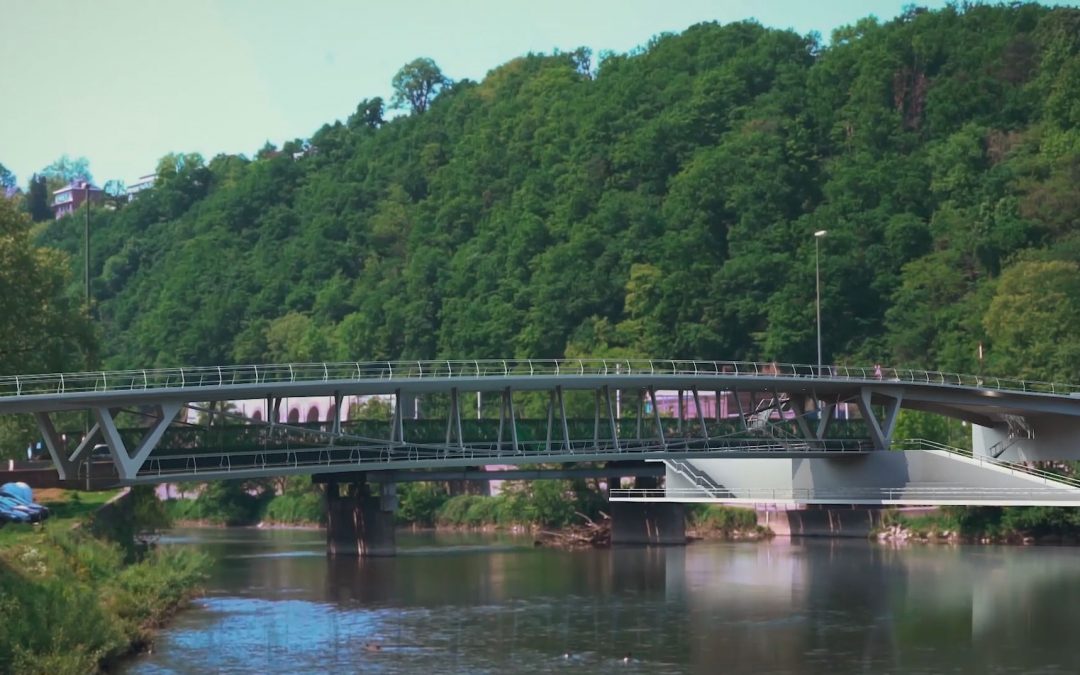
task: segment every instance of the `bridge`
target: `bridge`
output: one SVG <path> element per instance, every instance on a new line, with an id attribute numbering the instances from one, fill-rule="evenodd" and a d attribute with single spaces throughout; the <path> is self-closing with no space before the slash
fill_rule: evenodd
<path id="1" fill-rule="evenodd" d="M 740 501 L 900 504 L 917 503 L 1080 504 L 1080 490 L 1067 481 L 1033 473 L 1021 462 L 1080 458 L 1080 386 L 919 370 L 726 361 L 581 359 L 550 359 L 317 363 L 155 369 L 0 377 L 0 414 L 32 413 L 61 479 L 75 479 L 94 447 L 106 451 L 117 484 L 312 474 L 331 484 L 364 476 L 384 484 L 490 464 L 533 468 L 567 463 L 596 465 L 595 471 L 617 476 L 620 467 L 664 463 L 665 488 L 643 483 L 639 491 L 612 491 L 612 499 L 629 502 Z M 957 418 L 973 425 L 974 454 L 928 444 L 896 447 L 892 438 L 901 408 Z M 332 396 L 333 419 L 316 423 L 281 423 L 277 412 L 284 397 Z M 389 421 L 341 421 L 341 405 L 346 396 L 380 395 L 393 401 Z M 94 421 L 88 433 L 59 433 L 53 420 L 58 413 L 83 412 Z M 224 401 L 264 400 L 267 420 L 253 420 L 229 411 Z M 701 398 L 705 392 L 732 402 L 733 416 L 704 415 Z M 675 418 L 661 416 L 656 394 L 659 390 L 678 391 L 679 410 Z M 478 420 L 467 419 L 464 401 L 487 399 Z M 409 419 L 417 398 L 424 400 L 425 419 Z M 188 423 L 188 410 L 200 413 L 206 423 Z M 856 410 L 855 419 L 842 419 L 840 409 Z"/>

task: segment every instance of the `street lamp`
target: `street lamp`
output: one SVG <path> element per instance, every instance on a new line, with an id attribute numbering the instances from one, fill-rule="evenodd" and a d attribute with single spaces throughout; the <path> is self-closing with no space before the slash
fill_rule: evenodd
<path id="1" fill-rule="evenodd" d="M 827 230 L 819 230 L 814 233 L 815 241 L 815 264 L 816 286 L 816 307 L 817 329 L 817 364 L 819 371 L 819 376 L 822 363 L 821 315 L 820 306 L 820 274 L 819 243 L 821 238 L 827 235 Z"/>
<path id="2" fill-rule="evenodd" d="M 84 280 L 85 290 L 86 312 L 88 319 L 91 314 L 90 275 L 89 267 L 90 261 L 90 253 L 89 249 L 90 243 L 90 201 L 91 195 L 89 179 L 84 179 L 84 199 L 86 207 L 84 217 Z"/>

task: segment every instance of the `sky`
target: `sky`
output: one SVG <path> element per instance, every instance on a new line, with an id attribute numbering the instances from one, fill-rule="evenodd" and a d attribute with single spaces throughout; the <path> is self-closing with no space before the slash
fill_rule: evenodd
<path id="1" fill-rule="evenodd" d="M 286 140 L 309 137 L 323 124 L 348 117 L 362 98 L 391 96 L 391 79 L 403 64 L 421 55 L 433 58 L 449 78 L 479 80 L 492 68 L 528 52 L 568 51 L 581 46 L 624 53 L 662 32 L 677 32 L 702 21 L 730 22 L 752 18 L 767 26 L 793 29 L 801 34 L 817 30 L 827 39 L 832 30 L 871 14 L 885 20 L 895 17 L 910 0 L 756 0 L 530 0 L 471 0 L 462 3 L 443 0 L 157 0 L 2 0 L 0 16 L 0 163 L 15 173 L 23 188 L 31 175 L 64 154 L 87 157 L 98 185 L 115 178 L 128 182 L 153 171 L 159 158 L 170 152 L 198 152 L 209 158 L 221 152 L 253 154 L 268 140 L 278 145 Z M 919 3 L 938 8 L 943 2 Z"/>

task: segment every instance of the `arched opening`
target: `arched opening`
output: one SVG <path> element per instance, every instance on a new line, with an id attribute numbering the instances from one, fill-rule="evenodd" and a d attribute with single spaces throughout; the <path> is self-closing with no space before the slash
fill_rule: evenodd
<path id="1" fill-rule="evenodd" d="M 335 418 L 337 409 L 335 404 L 330 404 L 327 414 L 327 421 L 332 423 Z"/>
<path id="2" fill-rule="evenodd" d="M 294 424 L 299 422 L 300 416 L 300 412 L 298 408 L 290 408 L 287 418 L 287 422 Z"/>
<path id="3" fill-rule="evenodd" d="M 256 409 L 251 415 L 251 419 L 256 422 L 262 422 L 262 410 Z"/>
<path id="4" fill-rule="evenodd" d="M 314 423 L 319 422 L 319 409 L 315 406 L 311 406 L 308 411 L 306 418 L 306 423 Z"/>

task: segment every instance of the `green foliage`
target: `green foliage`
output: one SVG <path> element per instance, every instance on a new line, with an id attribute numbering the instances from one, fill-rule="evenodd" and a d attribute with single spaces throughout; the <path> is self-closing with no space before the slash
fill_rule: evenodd
<path id="1" fill-rule="evenodd" d="M 25 205 L 26 211 L 33 222 L 47 221 L 54 216 L 49 204 L 49 193 L 45 176 L 35 174 L 30 178 Z"/>
<path id="2" fill-rule="evenodd" d="M 242 481 L 215 481 L 204 484 L 198 496 L 193 500 L 187 499 L 171 500 L 165 505 L 170 518 L 178 520 L 198 520 L 230 526 L 255 524 L 261 519 L 267 504 L 273 497 L 272 492 L 259 486 L 254 486 Z"/>
<path id="3" fill-rule="evenodd" d="M 79 303 L 67 289 L 69 259 L 59 251 L 35 246 L 31 238 L 31 221 L 8 200 L 0 197 L 0 372 L 6 375 L 33 372 L 56 372 L 81 366 L 93 342 L 89 325 Z M 0 422 L 0 457 L 25 458 L 25 446 L 41 437 L 34 429 L 32 419 L 27 416 L 22 418 L 4 417 Z"/>
<path id="4" fill-rule="evenodd" d="M 151 629 L 187 600 L 203 578 L 207 560 L 200 554 L 184 549 L 156 550 L 136 564 L 126 566 L 120 549 L 81 532 L 50 526 L 15 544 L 0 549 L 0 608 L 6 619 L 0 623 L 0 672 L 39 673 L 75 673 L 96 672 L 99 667 L 147 641 Z"/>
<path id="5" fill-rule="evenodd" d="M 316 490 L 310 484 L 306 490 L 291 491 L 274 497 L 267 502 L 262 518 L 266 522 L 286 524 L 315 524 L 325 522 L 326 518 L 325 500 L 321 492 Z"/>
<path id="6" fill-rule="evenodd" d="M 424 482 L 401 483 L 397 487 L 398 507 L 396 518 L 399 523 L 416 525 L 426 527 L 432 526 L 436 523 L 437 515 L 441 508 L 450 498 L 446 491 L 439 484 Z"/>
<path id="7" fill-rule="evenodd" d="M 392 82 L 394 93 L 392 104 L 395 108 L 409 107 L 413 113 L 422 113 L 426 111 L 439 91 L 450 83 L 432 59 L 428 58 L 418 58 L 403 66 L 395 75 Z M 366 110 L 364 117 L 371 118 L 373 111 Z M 380 100 L 377 108 L 381 108 Z M 381 119 L 381 109 L 378 115 Z"/>
<path id="8" fill-rule="evenodd" d="M 737 533 L 758 533 L 757 512 L 753 509 L 703 504 L 692 504 L 687 507 L 687 519 L 690 526 L 696 529 L 720 533 L 726 536 L 730 536 Z"/>
<path id="9" fill-rule="evenodd" d="M 1025 537 L 1072 537 L 1080 526 L 1080 509 L 1069 507 L 977 507 L 952 506 L 941 508 L 930 514 L 911 516 L 894 511 L 885 513 L 884 525 L 898 524 L 919 535 L 934 536 L 951 533 L 967 539 L 1013 540 Z"/>
<path id="10" fill-rule="evenodd" d="M 92 183 L 93 178 L 89 168 L 89 160 L 84 157 L 72 158 L 65 154 L 39 172 L 55 187 L 63 186 L 74 180 L 83 180 Z"/>
<path id="11" fill-rule="evenodd" d="M 473 527 L 490 526 L 537 525 L 545 527 L 561 527 L 580 521 L 579 512 L 592 517 L 597 515 L 600 502 L 599 494 L 587 488 L 583 483 L 561 480 L 542 480 L 524 484 L 504 484 L 504 489 L 498 496 L 458 495 L 445 500 L 435 511 L 435 523 L 443 525 Z"/>
<path id="12" fill-rule="evenodd" d="M 421 113 L 384 120 L 382 100 L 362 100 L 347 123 L 328 124 L 314 133 L 304 157 L 266 151 L 259 157 L 170 155 L 161 162 L 158 184 L 120 211 L 94 211 L 91 269 L 110 367 L 286 360 L 547 357 L 584 353 L 814 361 L 814 230 L 829 230 L 820 247 L 824 359 L 1075 379 L 1072 267 L 1078 264 L 1080 134 L 1077 130 L 1077 9 L 964 4 L 842 27 L 826 48 L 818 39 L 751 23 L 701 24 L 623 55 L 607 54 L 595 68 L 587 52 L 531 54 L 494 68 L 482 81 L 449 85 L 430 59 L 413 60 L 395 79 L 395 103 Z M 75 254 L 81 250 L 80 233 L 61 221 L 42 227 L 39 240 Z"/>
<path id="13" fill-rule="evenodd" d="M 14 173 L 9 170 L 0 162 L 0 188 L 5 189 L 5 190 L 15 188 L 17 184 L 17 179 Z"/>

